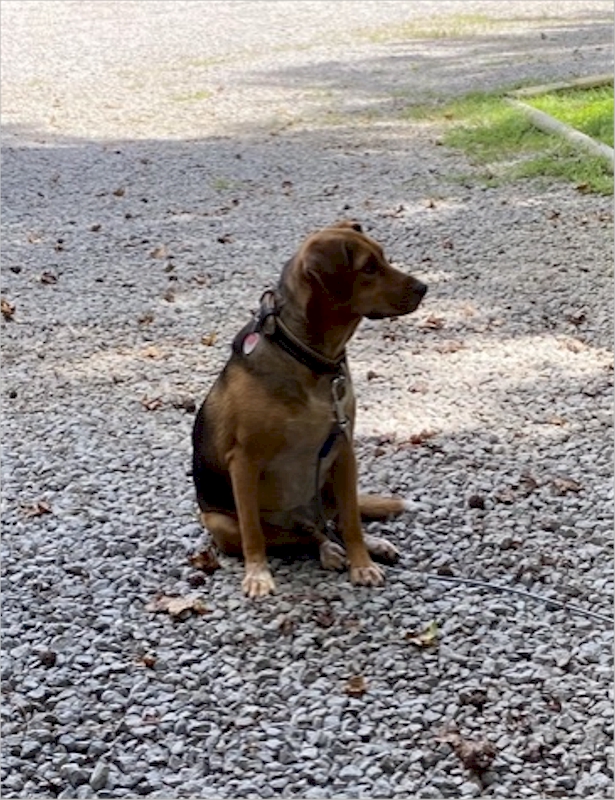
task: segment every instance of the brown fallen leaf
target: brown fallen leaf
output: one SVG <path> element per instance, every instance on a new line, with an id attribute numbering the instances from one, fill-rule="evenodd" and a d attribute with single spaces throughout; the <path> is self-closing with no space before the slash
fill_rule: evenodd
<path id="1" fill-rule="evenodd" d="M 155 318 L 154 314 L 150 312 L 142 315 L 138 318 L 138 323 L 142 325 L 148 325 L 153 322 Z"/>
<path id="2" fill-rule="evenodd" d="M 480 777 L 489 769 L 497 753 L 495 746 L 486 739 L 475 740 L 465 739 L 456 731 L 444 731 L 438 738 L 439 741 L 450 744 L 454 752 L 466 768 Z"/>
<path id="3" fill-rule="evenodd" d="M 352 697 L 360 697 L 367 692 L 368 686 L 367 682 L 363 676 L 359 675 L 355 675 L 350 678 L 345 685 L 344 690 L 346 694 Z"/>
<path id="4" fill-rule="evenodd" d="M 145 610 L 156 613 L 160 612 L 167 613 L 172 617 L 176 617 L 186 611 L 191 611 L 197 614 L 202 615 L 208 611 L 202 598 L 198 596 L 170 596 L 162 594 L 157 596 L 145 605 Z"/>
<path id="5" fill-rule="evenodd" d="M 162 244 L 153 249 L 149 254 L 151 258 L 158 259 L 164 259 L 168 257 L 169 253 L 168 249 L 166 245 Z"/>
<path id="6" fill-rule="evenodd" d="M 209 574 L 211 574 L 221 567 L 217 556 L 213 548 L 210 547 L 189 556 L 189 561 L 194 568 L 201 570 Z"/>
<path id="7" fill-rule="evenodd" d="M 113 191 L 113 195 L 117 197 L 121 197 L 125 195 L 125 190 L 123 187 L 119 187 Z"/>
<path id="8" fill-rule="evenodd" d="M 42 284 L 51 285 L 56 284 L 58 280 L 58 276 L 49 271 L 43 271 L 40 276 L 39 280 Z"/>
<path id="9" fill-rule="evenodd" d="M 437 330 L 441 329 L 445 327 L 445 319 L 434 315 L 430 315 L 423 321 L 420 327 L 430 329 Z"/>
<path id="10" fill-rule="evenodd" d="M 581 491 L 583 485 L 573 479 L 568 478 L 556 477 L 551 482 L 556 491 L 560 494 L 565 494 L 569 492 L 573 492 L 577 493 Z"/>
<path id="11" fill-rule="evenodd" d="M 405 635 L 408 642 L 420 647 L 430 647 L 438 645 L 438 628 L 436 620 L 432 620 L 426 628 L 421 633 L 413 632 L 409 632 Z"/>
<path id="12" fill-rule="evenodd" d="M 185 396 L 175 396 L 171 401 L 172 407 L 176 409 L 180 409 L 184 410 L 189 413 L 193 413 L 196 409 L 196 403 L 193 397 Z"/>
<path id="13" fill-rule="evenodd" d="M 201 344 L 208 346 L 212 346 L 216 343 L 217 339 L 217 332 L 213 332 L 205 334 L 201 337 Z"/>
<path id="14" fill-rule="evenodd" d="M 24 517 L 29 518 L 33 518 L 52 513 L 52 509 L 49 503 L 44 500 L 39 500 L 32 504 L 22 506 L 21 510 Z"/>
<path id="15" fill-rule="evenodd" d="M 155 359 L 160 358 L 162 354 L 158 348 L 154 345 L 150 345 L 142 350 L 139 355 L 143 358 L 148 358 Z"/>
<path id="16" fill-rule="evenodd" d="M 154 411 L 160 409 L 163 405 L 163 401 L 159 398 L 151 398 L 145 397 L 140 400 L 142 406 L 148 411 Z"/>
<path id="17" fill-rule="evenodd" d="M 291 635 L 294 631 L 296 626 L 296 622 L 291 616 L 285 616 L 280 619 L 279 624 L 279 630 L 282 635 L 287 636 Z"/>
<path id="18" fill-rule="evenodd" d="M 150 652 L 146 652 L 146 653 L 136 659 L 136 663 L 141 665 L 147 668 L 151 669 L 155 666 L 157 659 L 156 655 Z"/>
<path id="19" fill-rule="evenodd" d="M 561 347 L 570 351 L 570 352 L 577 353 L 581 352 L 587 348 L 587 345 L 583 342 L 577 339 L 571 338 L 567 338 L 561 342 Z"/>
<path id="20" fill-rule="evenodd" d="M 462 349 L 465 349 L 465 345 L 461 342 L 452 340 L 450 340 L 437 344 L 434 348 L 435 351 L 441 354 L 446 354 L 453 353 L 457 352 Z"/>
<path id="21" fill-rule="evenodd" d="M 414 445 L 419 445 L 432 438 L 437 435 L 437 431 L 429 430 L 425 429 L 416 434 L 411 434 L 409 438 L 409 442 Z"/>
<path id="22" fill-rule="evenodd" d="M 515 503 L 516 496 L 512 488 L 508 487 L 503 487 L 494 493 L 494 498 L 497 502 L 508 505 Z"/>
<path id="23" fill-rule="evenodd" d="M 331 609 L 322 609 L 316 612 L 314 616 L 314 620 L 317 625 L 324 628 L 329 628 L 333 626 L 335 621 L 334 616 Z"/>
<path id="24" fill-rule="evenodd" d="M 0 303 L 0 310 L 4 319 L 7 321 L 12 321 L 14 317 L 15 311 L 15 305 L 11 303 L 5 298 L 1 298 Z"/>
<path id="25" fill-rule="evenodd" d="M 90 231 L 93 232 L 98 232 L 100 231 L 102 226 L 101 225 L 100 223 L 95 223 L 90 226 Z"/>

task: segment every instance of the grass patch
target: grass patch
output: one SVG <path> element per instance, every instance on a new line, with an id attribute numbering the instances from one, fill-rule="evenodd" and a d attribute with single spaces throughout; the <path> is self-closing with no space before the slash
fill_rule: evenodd
<path id="1" fill-rule="evenodd" d="M 199 102 L 204 101 L 209 99 L 213 96 L 212 92 L 205 90 L 200 90 L 190 94 L 182 95 L 177 95 L 173 98 L 175 102 L 187 103 L 194 102 Z"/>
<path id="2" fill-rule="evenodd" d="M 614 141 L 613 121 L 614 107 L 613 86 L 603 86 L 591 89 L 558 91 L 550 94 L 528 98 L 526 102 L 561 121 L 606 144 L 613 147 Z"/>
<path id="3" fill-rule="evenodd" d="M 396 40 L 426 39 L 433 40 L 450 39 L 482 35 L 495 29 L 502 30 L 518 25 L 521 20 L 527 25 L 528 20 L 520 17 L 501 18 L 479 13 L 458 13 L 425 19 L 420 19 L 361 32 L 362 38 L 378 43 Z M 528 21 L 535 25 L 543 25 L 547 22 L 558 22 L 543 15 Z"/>
<path id="4" fill-rule="evenodd" d="M 474 93 L 452 102 L 438 106 L 420 106 L 406 110 L 406 116 L 415 119 L 428 119 L 444 123 L 443 144 L 459 149 L 466 153 L 474 164 L 485 167 L 484 178 L 490 184 L 523 178 L 540 177 L 565 180 L 586 191 L 608 195 L 613 194 L 613 176 L 602 159 L 591 156 L 558 137 L 544 133 L 531 124 L 522 113 L 508 105 L 503 93 Z M 610 111 L 602 96 L 599 101 L 584 104 L 578 96 L 573 102 L 564 103 L 572 114 L 574 104 L 575 121 L 585 118 L 587 124 L 596 125 L 603 132 L 609 126 L 612 145 L 613 112 L 612 89 Z M 599 90 L 575 90 L 574 95 L 593 95 Z M 558 98 L 551 95 L 538 100 L 545 103 L 558 102 Z M 591 127 L 583 132 L 595 135 L 595 129 Z M 584 105 L 597 110 L 588 112 Z"/>

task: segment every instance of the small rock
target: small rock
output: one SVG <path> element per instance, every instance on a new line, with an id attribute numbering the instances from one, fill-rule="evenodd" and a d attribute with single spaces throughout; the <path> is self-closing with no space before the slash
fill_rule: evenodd
<path id="1" fill-rule="evenodd" d="M 104 788 L 107 783 L 109 774 L 109 766 L 103 761 L 98 761 L 92 772 L 89 780 L 89 784 L 94 791 L 98 791 Z"/>

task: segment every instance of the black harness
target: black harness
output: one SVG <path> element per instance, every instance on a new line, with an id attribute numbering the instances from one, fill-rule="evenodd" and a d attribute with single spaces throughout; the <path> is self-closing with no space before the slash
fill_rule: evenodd
<path id="1" fill-rule="evenodd" d="M 335 523 L 331 520 L 327 520 L 324 511 L 320 489 L 320 475 L 322 462 L 328 456 L 337 440 L 342 435 L 351 438 L 350 420 L 345 413 L 344 404 L 347 388 L 346 354 L 344 350 L 336 360 L 329 359 L 318 353 L 295 336 L 281 320 L 278 299 L 274 291 L 266 290 L 261 297 L 259 309 L 249 326 L 244 328 L 234 344 L 235 351 L 239 353 L 246 338 L 255 334 L 262 335 L 307 368 L 317 375 L 329 375 L 331 379 L 330 388 L 333 417 L 330 433 L 320 449 L 317 457 L 315 487 L 315 494 L 320 521 L 330 535 L 335 536 Z"/>

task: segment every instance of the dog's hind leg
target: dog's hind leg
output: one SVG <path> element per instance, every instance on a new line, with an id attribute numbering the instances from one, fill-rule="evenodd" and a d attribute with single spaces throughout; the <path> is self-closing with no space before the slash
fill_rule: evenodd
<path id="1" fill-rule="evenodd" d="M 242 548 L 240 531 L 238 521 L 233 517 L 223 513 L 217 512 L 201 512 L 200 517 L 201 523 L 210 533 L 216 545 L 221 552 L 230 555 L 242 555 Z"/>

